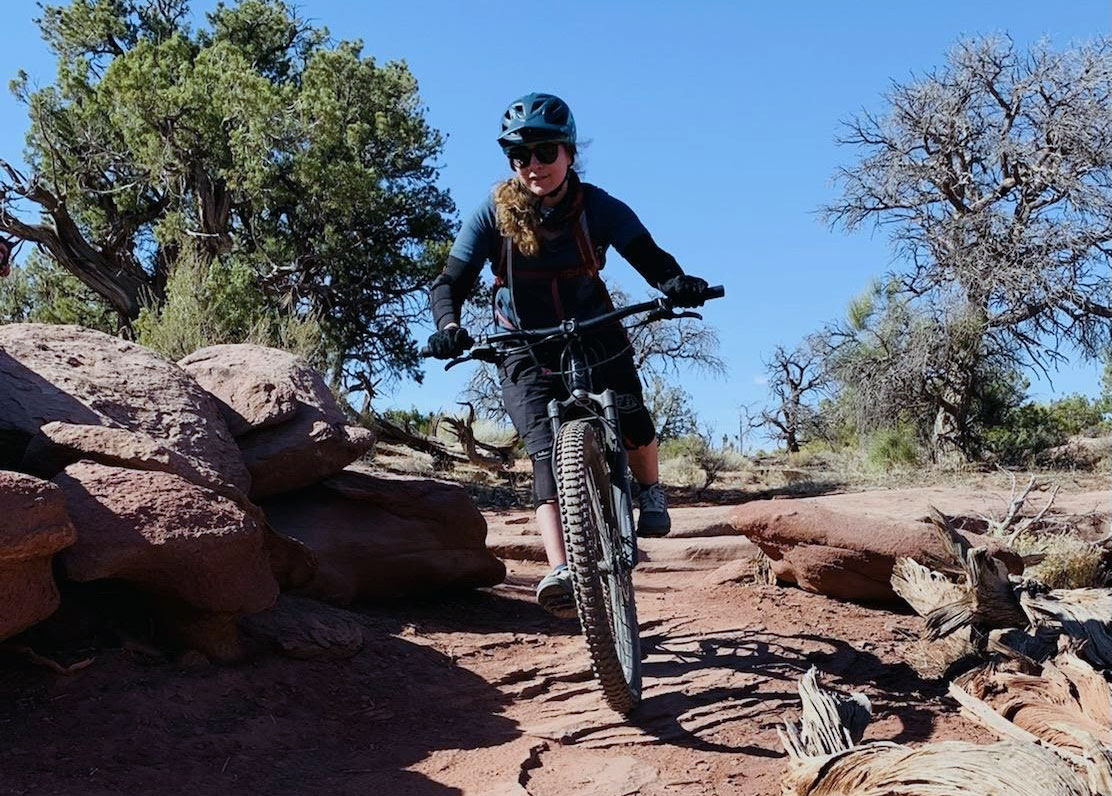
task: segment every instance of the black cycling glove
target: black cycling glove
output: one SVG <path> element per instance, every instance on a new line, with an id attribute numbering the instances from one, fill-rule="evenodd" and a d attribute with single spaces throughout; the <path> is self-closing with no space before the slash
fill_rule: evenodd
<path id="1" fill-rule="evenodd" d="M 438 359 L 451 359 L 461 355 L 475 343 L 471 336 L 465 328 L 459 327 L 453 327 L 435 332 L 428 339 L 428 348 L 432 356 Z"/>
<path id="2" fill-rule="evenodd" d="M 707 281 L 701 278 L 682 274 L 667 280 L 660 284 L 660 290 L 676 305 L 682 307 L 695 307 L 702 306 L 705 302 L 706 298 L 705 294 L 709 287 Z"/>

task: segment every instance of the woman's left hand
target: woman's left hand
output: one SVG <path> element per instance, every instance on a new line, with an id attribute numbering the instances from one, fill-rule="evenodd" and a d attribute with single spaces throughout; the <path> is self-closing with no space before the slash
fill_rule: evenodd
<path id="1" fill-rule="evenodd" d="M 676 306 L 685 307 L 695 307 L 702 306 L 706 299 L 705 294 L 709 286 L 707 281 L 698 277 L 682 274 L 665 281 L 660 285 L 660 289 Z"/>

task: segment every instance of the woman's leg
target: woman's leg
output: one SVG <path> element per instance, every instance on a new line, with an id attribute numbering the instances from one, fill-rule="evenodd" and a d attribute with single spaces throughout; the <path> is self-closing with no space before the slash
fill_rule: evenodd
<path id="1" fill-rule="evenodd" d="M 651 442 L 638 448 L 626 450 L 630 468 L 637 481 L 641 484 L 652 484 L 659 481 L 658 444 L 655 435 Z"/>
<path id="2" fill-rule="evenodd" d="M 566 554 L 561 526 L 559 509 L 556 503 L 548 502 L 537 506 L 535 515 L 537 524 L 544 546 L 549 565 L 555 567 L 566 563 Z"/>

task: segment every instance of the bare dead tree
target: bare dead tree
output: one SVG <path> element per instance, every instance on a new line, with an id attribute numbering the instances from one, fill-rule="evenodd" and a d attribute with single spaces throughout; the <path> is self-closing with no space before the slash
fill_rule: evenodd
<path id="1" fill-rule="evenodd" d="M 764 362 L 768 378 L 768 387 L 772 397 L 772 404 L 762 412 L 760 422 L 776 438 L 783 441 L 789 452 L 798 452 L 801 443 L 815 426 L 817 411 L 811 401 L 821 393 L 828 383 L 828 376 L 820 351 L 808 340 L 790 350 L 778 345 L 769 359 Z"/>
<path id="2" fill-rule="evenodd" d="M 474 431 L 474 423 L 476 419 L 476 410 L 472 404 L 464 402 L 460 404 L 468 408 L 467 418 L 457 418 L 445 415 L 440 419 L 447 424 L 463 449 L 470 463 L 490 470 L 507 470 L 511 464 L 513 449 L 518 441 L 516 435 L 509 444 L 497 446 L 481 442 L 476 439 Z M 492 457 L 479 453 L 480 448 L 495 455 Z"/>
<path id="3" fill-rule="evenodd" d="M 828 221 L 852 231 L 869 222 L 886 229 L 907 267 L 892 275 L 902 294 L 940 322 L 964 325 L 945 358 L 933 362 L 940 386 L 934 438 L 961 448 L 977 372 L 987 352 L 1007 353 L 1027 367 L 1045 371 L 1063 358 L 1058 344 L 1069 341 L 1093 357 L 1107 344 L 1112 308 L 1107 269 L 1112 258 L 1112 44 L 1106 37 L 1059 53 L 1042 43 L 1023 54 L 1005 37 L 964 40 L 951 50 L 943 68 L 888 89 L 884 113 L 863 111 L 848 121 L 839 142 L 857 148 L 861 160 L 837 172 L 842 195 L 823 209 Z"/>

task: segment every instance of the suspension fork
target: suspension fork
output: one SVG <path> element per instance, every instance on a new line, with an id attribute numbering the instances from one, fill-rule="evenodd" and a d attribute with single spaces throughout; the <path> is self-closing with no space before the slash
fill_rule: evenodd
<path id="1" fill-rule="evenodd" d="M 552 471 L 556 472 L 556 440 L 563 421 L 563 411 L 575 405 L 585 405 L 592 403 L 601 410 L 603 439 L 600 440 L 608 466 L 612 506 L 619 536 L 621 565 L 630 570 L 636 565 L 638 558 L 636 537 L 632 515 L 632 499 L 629 478 L 628 458 L 621 435 L 619 414 L 615 391 L 606 388 L 602 393 L 591 393 L 584 390 L 578 390 L 566 400 L 552 399 L 547 406 L 547 413 L 551 428 L 553 441 L 552 458 Z M 603 563 L 608 569 L 613 563 L 608 561 Z"/>

